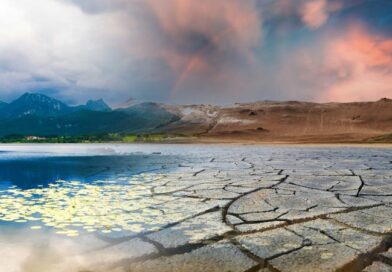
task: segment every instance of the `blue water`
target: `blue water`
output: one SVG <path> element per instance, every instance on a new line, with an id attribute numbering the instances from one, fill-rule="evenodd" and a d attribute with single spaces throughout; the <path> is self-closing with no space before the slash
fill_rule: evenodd
<path id="1" fill-rule="evenodd" d="M 167 154 L 161 154 L 159 146 L 149 145 L 109 145 L 93 144 L 89 145 L 79 144 L 59 144 L 55 145 L 49 144 L 35 145 L 0 145 L 0 190 L 9 188 L 13 186 L 23 190 L 36 188 L 44 188 L 54 183 L 59 180 L 66 180 L 79 181 L 88 183 L 98 180 L 115 180 L 123 177 L 127 177 L 144 172 L 165 171 L 175 168 L 183 161 L 175 148 L 169 147 Z"/>
<path id="2" fill-rule="evenodd" d="M 122 156 L 74 156 L 19 158 L 13 158 L 0 160 L 0 189 L 4 189 L 15 186 L 21 189 L 30 189 L 40 187 L 45 187 L 59 180 L 74 180 L 88 182 L 99 180 L 112 179 L 124 175 L 128 176 L 145 171 L 152 171 L 160 168 L 159 163 L 155 161 L 157 156 L 134 155 Z M 167 158 L 160 157 L 161 161 L 166 161 Z M 1 156 L 7 156 L 4 152 Z"/>
<path id="3" fill-rule="evenodd" d="M 134 204 L 137 198 L 137 192 L 133 193 L 133 188 L 137 188 L 136 184 L 144 184 L 143 174 L 164 173 L 176 169 L 183 160 L 179 154 L 163 154 L 150 147 L 140 151 L 136 146 L 104 147 L 100 145 L 48 145 L 26 146 L 21 145 L 17 146 L 0 146 L 6 150 L 0 151 L 0 229 L 28 229 L 35 226 L 47 230 L 53 229 L 42 222 L 46 218 L 50 217 L 53 222 L 67 224 L 67 220 L 71 220 L 78 215 L 78 210 L 72 210 L 75 201 L 80 209 L 84 209 L 87 214 L 93 214 L 98 213 L 109 217 L 112 212 L 108 207 L 123 203 L 125 208 Z M 127 203 L 121 199 L 124 193 L 132 194 L 135 199 L 129 199 Z M 82 234 L 81 223 L 76 227 L 71 227 Z M 86 196 L 87 206 L 83 203 L 83 191 L 87 192 Z M 65 222 L 56 213 L 69 217 Z M 105 198 L 101 202 L 100 197 Z M 64 229 L 70 230 L 70 226 Z M 99 230 L 103 230 L 100 225 Z"/>

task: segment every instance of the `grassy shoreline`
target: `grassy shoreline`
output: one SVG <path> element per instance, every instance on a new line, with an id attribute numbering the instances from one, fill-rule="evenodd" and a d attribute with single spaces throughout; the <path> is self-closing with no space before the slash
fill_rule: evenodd
<path id="1" fill-rule="evenodd" d="M 211 144 L 225 143 L 244 144 L 273 144 L 326 145 L 332 144 L 333 145 L 388 145 L 392 144 L 392 135 L 387 135 L 360 140 L 342 140 L 330 139 L 326 140 L 321 138 L 320 139 L 314 138 L 310 139 L 302 138 L 292 138 L 269 140 L 265 139 L 249 138 L 226 137 L 206 136 L 197 136 L 166 134 L 127 134 L 111 133 L 109 134 L 73 136 L 25 136 L 13 135 L 2 138 L 0 138 L 0 143 L 4 144 L 23 143 L 51 144 L 58 143 L 128 143 L 171 143 L 194 144 L 198 143 Z"/>
<path id="2" fill-rule="evenodd" d="M 176 135 L 158 134 L 124 134 L 110 133 L 112 134 L 93 135 L 71 136 L 23 136 L 13 135 L 2 138 L 0 138 L 0 143 L 127 143 L 150 142 L 163 142 L 169 139 L 180 137 Z"/>

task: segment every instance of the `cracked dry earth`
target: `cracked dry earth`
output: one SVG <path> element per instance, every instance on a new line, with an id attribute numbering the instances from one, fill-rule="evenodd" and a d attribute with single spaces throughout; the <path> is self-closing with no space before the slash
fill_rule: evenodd
<path id="1" fill-rule="evenodd" d="M 130 237 L 108 240 L 108 245 L 101 253 L 113 247 L 127 247 L 132 253 L 110 265 L 114 271 L 303 271 L 392 271 L 392 206 L 392 150 L 386 149 L 347 148 L 323 149 L 286 149 L 251 150 L 218 156 L 200 158 L 195 162 L 184 162 L 179 169 L 161 176 L 148 186 L 152 197 L 162 196 L 175 198 L 175 208 L 166 206 L 163 202 L 154 207 L 170 218 L 166 213 L 183 212 L 187 215 L 179 220 L 175 220 L 157 230 Z"/>
<path id="2" fill-rule="evenodd" d="M 161 169 L 149 174 L 148 179 L 145 174 L 140 174 L 144 181 L 139 184 L 134 200 L 144 199 L 143 213 L 139 212 L 139 220 L 149 220 L 150 227 L 130 235 L 96 235 L 104 244 L 88 252 L 91 263 L 85 271 L 109 271 L 113 272 L 140 271 L 229 271 L 233 272 L 252 271 L 392 271 L 392 148 L 314 148 L 280 147 L 266 148 L 256 147 L 232 148 L 223 146 L 211 152 L 191 153 L 178 160 L 169 162 Z M 157 215 L 152 219 L 148 217 L 153 214 Z"/>

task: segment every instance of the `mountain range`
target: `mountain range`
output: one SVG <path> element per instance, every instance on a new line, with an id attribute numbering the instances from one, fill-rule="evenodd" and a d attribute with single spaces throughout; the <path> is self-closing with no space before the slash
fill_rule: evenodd
<path id="1" fill-rule="evenodd" d="M 72 107 L 60 101 L 39 93 L 25 93 L 22 96 L 8 104 L 9 103 L 0 102 L 0 137 L 5 137 L 11 135 L 18 135 L 25 136 L 29 135 L 40 136 L 67 136 L 84 135 L 104 133 L 146 133 L 151 132 L 158 127 L 163 126 L 170 122 L 176 120 L 177 116 L 165 110 L 155 103 L 141 103 L 128 108 L 113 110 L 102 100 L 89 100 L 86 104 Z"/>
<path id="2" fill-rule="evenodd" d="M 317 103 L 294 101 L 279 102 L 275 101 L 261 101 L 250 103 L 238 103 L 227 106 L 201 105 L 169 105 L 151 102 L 137 103 L 124 103 L 125 107 L 111 109 L 102 99 L 96 100 L 89 100 L 86 104 L 77 106 L 70 106 L 60 101 L 39 93 L 26 93 L 10 103 L 0 102 L 0 137 L 7 137 L 11 135 L 28 136 L 75 136 L 113 133 L 130 134 L 154 134 L 161 133 L 171 135 L 193 136 L 193 139 L 212 141 L 220 141 L 303 142 L 349 142 L 390 141 L 392 137 L 392 100 L 384 98 L 374 102 L 328 103 Z"/>

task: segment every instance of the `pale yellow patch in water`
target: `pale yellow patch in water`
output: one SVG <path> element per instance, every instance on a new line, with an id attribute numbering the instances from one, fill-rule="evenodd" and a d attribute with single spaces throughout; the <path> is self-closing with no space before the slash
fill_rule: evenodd
<path id="1" fill-rule="evenodd" d="M 194 213 L 195 209 L 203 208 L 206 204 L 199 202 L 201 200 L 177 198 L 173 196 L 154 196 L 151 188 L 177 178 L 158 174 L 141 174 L 120 182 L 112 181 L 98 181 L 88 184 L 77 181 L 59 181 L 46 188 L 38 188 L 27 190 L 12 188 L 3 192 L 0 196 L 0 220 L 18 222 L 22 223 L 32 221 L 55 229 L 57 234 L 69 236 L 78 236 L 80 231 L 108 233 L 123 231 L 137 233 L 149 230 L 155 230 L 164 225 L 184 219 Z"/>

